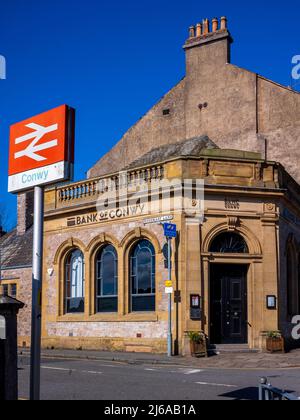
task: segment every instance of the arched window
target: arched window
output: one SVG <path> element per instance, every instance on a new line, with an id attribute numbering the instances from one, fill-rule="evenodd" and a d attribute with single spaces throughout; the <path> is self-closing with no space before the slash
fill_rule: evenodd
<path id="1" fill-rule="evenodd" d="M 68 255 L 66 260 L 65 275 L 65 313 L 84 313 L 85 309 L 85 289 L 84 266 L 84 257 L 81 251 L 77 249 L 75 249 Z"/>
<path id="2" fill-rule="evenodd" d="M 231 253 L 235 254 L 238 253 L 242 253 L 246 254 L 250 252 L 249 251 L 247 244 L 242 236 L 236 233 L 227 232 L 219 235 L 212 241 L 210 248 L 210 252 L 215 253 Z"/>
<path id="3" fill-rule="evenodd" d="M 155 280 L 155 250 L 152 244 L 147 240 L 142 240 L 135 245 L 131 252 L 130 259 L 130 269 L 131 291 L 131 310 L 134 312 L 151 312 L 155 311 L 155 295 L 156 291 Z"/>
<path id="4" fill-rule="evenodd" d="M 98 313 L 109 313 L 118 312 L 118 260 L 117 253 L 115 249 L 112 245 L 107 245 L 100 250 L 97 256 L 96 261 L 96 309 Z"/>

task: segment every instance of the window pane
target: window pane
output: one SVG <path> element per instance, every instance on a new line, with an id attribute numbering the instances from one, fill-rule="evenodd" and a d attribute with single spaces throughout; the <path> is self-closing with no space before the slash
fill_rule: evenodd
<path id="1" fill-rule="evenodd" d="M 70 313 L 84 313 L 85 308 L 84 307 L 84 299 L 82 298 L 72 298 L 67 300 L 67 312 Z"/>
<path id="2" fill-rule="evenodd" d="M 108 245 L 101 250 L 98 255 L 96 264 L 97 270 L 96 277 L 97 275 L 97 312 L 118 312 L 118 264 L 117 253 L 115 249 L 112 245 Z"/>
<path id="3" fill-rule="evenodd" d="M 16 298 L 17 294 L 17 285 L 15 284 L 11 284 L 10 289 L 10 296 L 14 298 Z"/>
<path id="4" fill-rule="evenodd" d="M 248 247 L 244 239 L 241 235 L 234 233 L 230 233 L 226 232 L 221 234 L 214 239 L 212 243 L 210 248 L 210 252 L 219 253 L 249 253 Z"/>
<path id="5" fill-rule="evenodd" d="M 3 288 L 3 293 L 4 295 L 8 295 L 9 289 L 8 290 L 8 285 L 4 285 L 2 286 Z"/>
<path id="6" fill-rule="evenodd" d="M 117 297 L 114 297 L 110 298 L 98 298 L 97 301 L 97 312 L 100 313 L 110 313 L 117 312 L 118 310 L 118 299 Z"/>
<path id="7" fill-rule="evenodd" d="M 110 252 L 103 255 L 101 271 L 102 271 L 102 279 L 103 285 L 102 296 L 108 296 L 115 295 L 116 293 L 116 274 L 115 259 L 115 255 Z"/>
<path id="8" fill-rule="evenodd" d="M 143 240 L 136 245 L 132 251 L 130 260 L 131 262 L 131 274 L 132 312 L 155 311 L 155 251 L 153 246 L 148 240 Z"/>
<path id="9" fill-rule="evenodd" d="M 68 257 L 66 263 L 65 271 L 66 275 L 65 283 L 66 303 L 66 313 L 84 313 L 85 282 L 84 275 L 84 258 L 82 252 L 79 250 L 73 250 Z"/>
<path id="10" fill-rule="evenodd" d="M 155 312 L 155 296 L 133 296 L 132 299 L 132 311 L 135 312 Z"/>
<path id="11" fill-rule="evenodd" d="M 149 249 L 142 248 L 139 252 L 138 255 L 137 259 L 138 281 L 138 293 L 140 294 L 144 294 L 151 293 L 152 275 L 152 255 Z"/>

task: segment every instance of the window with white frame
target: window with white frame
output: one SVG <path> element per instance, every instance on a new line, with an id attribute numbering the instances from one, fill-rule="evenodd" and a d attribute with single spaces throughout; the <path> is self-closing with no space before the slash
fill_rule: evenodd
<path id="1" fill-rule="evenodd" d="M 65 313 L 84 313 L 85 309 L 85 288 L 84 265 L 84 258 L 83 253 L 78 249 L 74 249 L 67 257 L 65 269 Z"/>

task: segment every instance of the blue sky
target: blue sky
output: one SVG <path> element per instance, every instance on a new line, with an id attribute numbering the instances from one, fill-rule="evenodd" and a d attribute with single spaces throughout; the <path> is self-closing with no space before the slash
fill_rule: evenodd
<path id="1" fill-rule="evenodd" d="M 0 204 L 6 207 L 10 215 L 9 226 L 15 223 L 15 197 L 7 193 L 7 163 L 9 126 L 13 123 L 65 103 L 77 109 L 76 135 L 76 180 L 84 178 L 87 170 L 120 139 L 126 130 L 152 106 L 163 94 L 183 77 L 185 72 L 184 54 L 182 47 L 188 33 L 188 27 L 204 18 L 227 15 L 229 22 L 229 28 L 234 38 L 232 63 L 259 73 L 287 86 L 291 84 L 291 58 L 300 53 L 299 30 L 300 15 L 299 0 L 287 2 L 254 0 L 250 2 L 224 1 L 202 2 L 198 0 L 183 1 L 175 0 L 169 1 L 159 0 L 145 1 L 139 0 L 115 1 L 95 0 L 2 0 L 0 22 L 0 54 L 7 59 L 7 80 L 0 80 Z"/>

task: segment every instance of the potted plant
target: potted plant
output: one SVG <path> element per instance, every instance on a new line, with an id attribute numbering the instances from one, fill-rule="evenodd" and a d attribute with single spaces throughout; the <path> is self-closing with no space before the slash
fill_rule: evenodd
<path id="1" fill-rule="evenodd" d="M 284 353 L 285 351 L 285 343 L 281 333 L 277 331 L 270 331 L 268 332 L 267 333 L 267 351 L 271 353 L 275 353 L 279 352 Z"/>
<path id="2" fill-rule="evenodd" d="M 202 332 L 190 332 L 189 331 L 188 336 L 190 340 L 191 351 L 191 355 L 194 357 L 207 357 L 207 340 L 206 335 Z"/>

